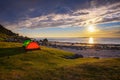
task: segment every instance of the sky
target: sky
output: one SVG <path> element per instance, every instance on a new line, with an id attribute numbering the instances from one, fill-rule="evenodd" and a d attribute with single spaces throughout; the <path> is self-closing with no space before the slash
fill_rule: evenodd
<path id="1" fill-rule="evenodd" d="M 32 38 L 47 37 L 120 37 L 120 0 L 0 0 L 0 24 L 16 33 L 19 33 L 20 35 L 27 36 Z"/>

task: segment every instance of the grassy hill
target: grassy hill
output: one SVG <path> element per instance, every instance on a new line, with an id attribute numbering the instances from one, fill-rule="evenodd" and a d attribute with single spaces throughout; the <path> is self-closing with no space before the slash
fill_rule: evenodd
<path id="1" fill-rule="evenodd" d="M 20 35 L 13 32 L 12 31 L 7 29 L 1 25 L 0 26 L 0 41 L 8 41 L 12 42 L 10 41 L 17 42 L 21 42 L 25 40 L 25 39 L 29 39 L 29 38 L 21 36 L 18 36 Z"/>
<path id="2" fill-rule="evenodd" d="M 19 43 L 7 42 L 0 42 L 0 80 L 120 80 L 120 59 L 118 58 L 101 59 L 87 58 L 70 59 L 66 59 L 62 57 L 68 55 L 73 55 L 72 53 L 56 49 L 44 47 L 42 45 L 41 49 L 43 50 L 28 51 L 26 52 L 21 46 L 23 45 Z"/>
<path id="3" fill-rule="evenodd" d="M 18 35 L 9 30 L 5 28 L 1 25 L 0 26 L 0 41 L 7 40 L 5 39 L 12 37 L 10 36 L 15 36 Z"/>

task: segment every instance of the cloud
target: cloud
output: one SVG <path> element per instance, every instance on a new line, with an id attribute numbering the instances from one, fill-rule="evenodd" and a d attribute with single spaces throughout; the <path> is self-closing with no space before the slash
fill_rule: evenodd
<path id="1" fill-rule="evenodd" d="M 46 15 L 36 16 L 38 17 L 32 17 L 32 18 L 30 17 L 23 20 L 21 20 L 15 23 L 9 24 L 11 23 L 6 23 L 7 28 L 8 27 L 21 28 L 30 28 L 30 29 L 34 28 L 38 28 L 53 27 L 73 27 L 75 26 L 80 27 L 87 26 L 92 24 L 94 25 L 98 24 L 111 22 L 115 21 L 120 22 L 120 2 L 117 3 L 116 3 L 109 5 L 101 6 L 97 7 L 93 7 L 81 9 L 77 9 L 76 11 L 72 11 L 69 7 L 66 7 L 60 8 L 66 11 L 64 14 L 58 14 L 54 12 Z M 31 8 L 28 10 L 32 12 L 36 10 L 32 8 Z M 96 2 L 92 2 L 92 5 L 98 4 Z"/>

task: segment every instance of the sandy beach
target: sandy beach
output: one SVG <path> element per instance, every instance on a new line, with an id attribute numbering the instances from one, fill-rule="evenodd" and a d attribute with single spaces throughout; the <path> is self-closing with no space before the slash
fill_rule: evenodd
<path id="1" fill-rule="evenodd" d="M 51 44 L 52 47 L 60 49 L 67 51 L 69 51 L 75 54 L 80 54 L 84 56 L 82 57 L 92 57 L 107 58 L 119 58 L 120 56 L 120 46 L 119 45 L 109 44 L 77 44 L 79 43 L 74 44 L 70 43 L 56 42 L 56 44 L 54 43 Z"/>

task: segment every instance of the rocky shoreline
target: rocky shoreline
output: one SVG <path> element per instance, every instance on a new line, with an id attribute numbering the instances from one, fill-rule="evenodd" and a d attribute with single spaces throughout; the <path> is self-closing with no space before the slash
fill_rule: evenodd
<path id="1" fill-rule="evenodd" d="M 95 44 L 81 43 L 75 43 L 61 42 L 49 42 L 49 47 L 51 47 L 61 49 L 67 51 L 74 52 L 72 53 L 76 54 L 84 55 L 82 56 L 87 58 L 88 57 L 106 58 L 119 58 L 120 56 L 120 44 Z"/>

